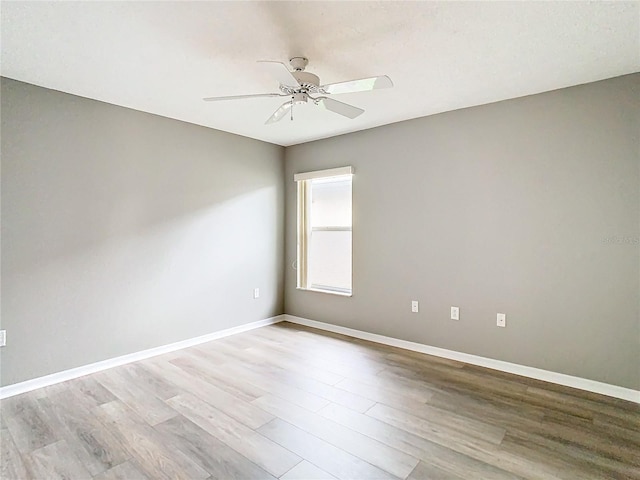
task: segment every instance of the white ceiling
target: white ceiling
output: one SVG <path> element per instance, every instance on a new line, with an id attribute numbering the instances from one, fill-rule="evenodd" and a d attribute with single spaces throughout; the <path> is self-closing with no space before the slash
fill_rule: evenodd
<path id="1" fill-rule="evenodd" d="M 640 71 L 640 2 L 184 2 L 1 2 L 1 75 L 17 80 L 234 133 L 286 146 L 431 114 L 508 99 Z M 295 120 L 285 119 L 271 126 L 263 123 L 282 102 L 279 97 L 210 103 L 202 102 L 201 97 L 278 91 L 276 82 L 255 62 L 262 59 L 286 61 L 292 56 L 306 56 L 311 61 L 306 69 L 320 76 L 322 84 L 386 73 L 395 82 L 395 88 L 334 97 L 367 110 L 354 121 L 306 104 L 294 110 Z"/>

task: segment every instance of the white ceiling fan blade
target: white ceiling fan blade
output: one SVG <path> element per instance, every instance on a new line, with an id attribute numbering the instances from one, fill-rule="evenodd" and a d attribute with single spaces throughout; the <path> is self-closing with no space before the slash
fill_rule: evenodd
<path id="1" fill-rule="evenodd" d="M 328 110 L 346 117 L 353 119 L 362 114 L 364 110 L 354 106 L 329 98 L 324 98 L 320 99 L 317 103 L 318 105 Z"/>
<path id="2" fill-rule="evenodd" d="M 265 94 L 259 94 L 241 95 L 231 96 L 211 97 L 203 98 L 204 101 L 220 101 L 251 98 L 268 97 L 273 97 L 286 96 L 282 94 L 272 93 L 267 93 Z"/>
<path id="3" fill-rule="evenodd" d="M 280 84 L 291 87 L 299 87 L 300 85 L 298 81 L 284 63 L 275 61 L 263 61 L 257 61 L 260 63 L 278 80 Z"/>
<path id="4" fill-rule="evenodd" d="M 266 124 L 270 124 L 275 123 L 282 119 L 292 108 L 292 102 L 290 101 L 281 105 L 265 123 Z"/>
<path id="5" fill-rule="evenodd" d="M 337 94 L 358 92 L 384 88 L 388 88 L 393 87 L 393 83 L 388 76 L 384 75 L 385 76 L 380 76 L 354 80 L 330 84 L 320 87 L 323 91 L 329 94 Z"/>

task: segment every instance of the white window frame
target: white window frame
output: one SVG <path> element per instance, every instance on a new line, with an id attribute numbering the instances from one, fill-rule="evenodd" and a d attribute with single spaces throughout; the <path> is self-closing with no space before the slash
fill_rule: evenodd
<path id="1" fill-rule="evenodd" d="M 308 284 L 308 248 L 309 240 L 312 230 L 309 219 L 310 215 L 311 199 L 311 186 L 310 181 L 314 179 L 336 177 L 350 175 L 354 175 L 354 168 L 350 166 L 336 168 L 295 174 L 294 179 L 297 183 L 297 289 L 351 297 L 353 289 L 353 274 L 351 280 L 351 291 L 329 286 L 317 286 L 313 287 Z M 314 227 L 313 231 L 321 230 L 330 231 L 352 231 L 352 227 Z"/>

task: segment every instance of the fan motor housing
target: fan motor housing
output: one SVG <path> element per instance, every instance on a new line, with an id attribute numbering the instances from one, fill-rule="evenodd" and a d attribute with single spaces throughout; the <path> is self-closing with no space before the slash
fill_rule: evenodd
<path id="1" fill-rule="evenodd" d="M 305 93 L 295 93 L 291 95 L 291 100 L 293 104 L 300 104 L 307 103 L 309 96 Z"/>

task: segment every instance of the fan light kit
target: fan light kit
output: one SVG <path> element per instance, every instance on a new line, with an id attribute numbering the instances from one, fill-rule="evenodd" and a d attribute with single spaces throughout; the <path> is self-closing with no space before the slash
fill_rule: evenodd
<path id="1" fill-rule="evenodd" d="M 293 72 L 282 62 L 272 61 L 258 61 L 262 66 L 269 70 L 279 83 L 280 93 L 271 93 L 244 95 L 204 98 L 205 101 L 218 101 L 265 97 L 289 97 L 288 101 L 283 104 L 267 119 L 266 124 L 271 124 L 281 120 L 289 111 L 293 121 L 293 106 L 311 102 L 327 110 L 351 119 L 355 118 L 362 114 L 365 110 L 333 99 L 326 96 L 347 93 L 359 92 L 392 87 L 393 83 L 388 76 L 379 76 L 324 85 L 320 85 L 320 80 L 318 76 L 312 73 L 304 71 L 308 63 L 308 59 L 304 57 L 294 57 L 288 60 Z"/>

